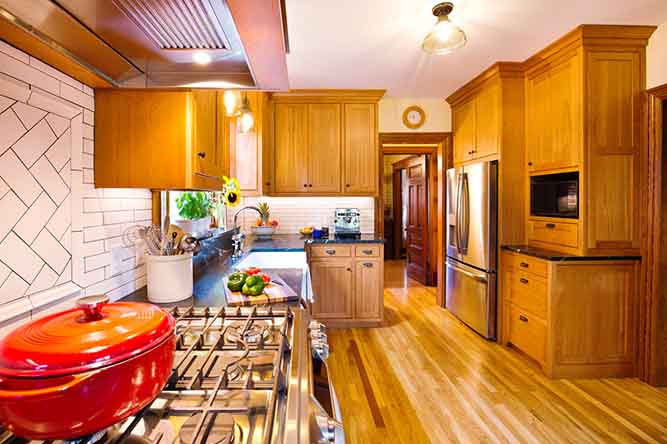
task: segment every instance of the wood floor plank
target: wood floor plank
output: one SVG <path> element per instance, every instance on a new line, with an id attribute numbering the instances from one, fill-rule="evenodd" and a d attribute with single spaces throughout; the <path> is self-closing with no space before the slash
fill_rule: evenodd
<path id="1" fill-rule="evenodd" d="M 385 322 L 379 328 L 330 330 L 331 357 L 329 361 L 333 380 L 341 405 L 348 444 L 428 444 L 491 444 L 667 444 L 667 389 L 656 389 L 635 379 L 549 380 L 533 362 L 514 350 L 483 339 L 435 303 L 435 289 L 423 286 L 406 277 L 403 261 L 388 261 L 385 266 Z"/>

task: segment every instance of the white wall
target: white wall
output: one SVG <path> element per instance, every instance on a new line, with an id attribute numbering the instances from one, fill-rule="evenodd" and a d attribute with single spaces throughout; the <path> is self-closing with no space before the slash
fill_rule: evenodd
<path id="1" fill-rule="evenodd" d="M 442 98 L 402 98 L 388 97 L 382 99 L 379 103 L 379 132 L 447 132 L 451 131 L 451 110 L 448 103 Z M 412 130 L 404 126 L 402 118 L 403 112 L 407 107 L 413 105 L 417 105 L 424 109 L 426 116 L 425 124 L 420 128 L 416 130 Z"/>
<path id="2" fill-rule="evenodd" d="M 659 26 L 650 39 L 647 49 L 647 88 L 652 88 L 667 83 L 667 22 Z"/>
<path id="3" fill-rule="evenodd" d="M 94 127 L 94 90 L 19 50 L 0 41 L 0 331 L 5 331 L 13 324 L 58 308 L 71 307 L 75 298 L 82 294 L 108 293 L 115 300 L 146 284 L 144 266 L 136 263 L 134 249 L 122 246 L 121 233 L 126 226 L 139 222 L 149 222 L 151 217 L 151 196 L 148 190 L 95 189 L 93 185 Z"/>

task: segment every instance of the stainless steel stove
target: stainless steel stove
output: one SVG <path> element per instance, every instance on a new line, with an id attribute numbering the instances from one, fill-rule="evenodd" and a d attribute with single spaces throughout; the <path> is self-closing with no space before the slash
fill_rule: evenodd
<path id="1" fill-rule="evenodd" d="M 345 443 L 337 400 L 327 372 L 328 345 L 323 325 L 311 320 L 305 310 L 288 308 L 277 310 L 269 308 L 248 307 L 230 308 L 196 307 L 171 309 L 176 321 L 177 348 L 171 378 L 159 396 L 139 414 L 94 435 L 70 441 L 57 441 L 53 444 L 309 444 Z M 6 432 L 0 436 L 0 444 L 16 444 L 27 442 Z"/>

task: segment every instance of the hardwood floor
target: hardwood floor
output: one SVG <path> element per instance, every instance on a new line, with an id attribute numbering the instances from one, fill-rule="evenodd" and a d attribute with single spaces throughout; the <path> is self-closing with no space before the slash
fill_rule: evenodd
<path id="1" fill-rule="evenodd" d="M 405 277 L 403 261 L 388 261 L 385 266 L 385 323 L 381 328 L 329 330 L 329 340 L 332 353 L 328 361 L 343 414 L 347 444 L 392 443 L 433 444 L 520 443 L 542 444 L 553 443 L 602 443 L 606 444 L 667 443 L 667 389 L 656 389 L 635 379 L 549 380 L 529 360 L 510 349 L 482 339 L 446 311 L 435 305 L 435 289 L 423 286 Z"/>

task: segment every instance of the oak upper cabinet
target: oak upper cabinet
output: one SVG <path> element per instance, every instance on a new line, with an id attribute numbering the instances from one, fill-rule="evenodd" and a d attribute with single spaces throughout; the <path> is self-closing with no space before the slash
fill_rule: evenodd
<path id="1" fill-rule="evenodd" d="M 480 91 L 475 100 L 475 139 L 474 158 L 482 158 L 496 154 L 499 152 L 501 133 L 500 129 L 501 107 L 501 85 L 500 81 L 494 81 Z"/>
<path id="2" fill-rule="evenodd" d="M 309 193 L 339 193 L 341 189 L 341 105 L 334 103 L 308 104 L 308 134 L 309 162 L 307 188 Z"/>
<path id="3" fill-rule="evenodd" d="M 475 132 L 475 128 L 476 118 L 475 114 L 476 110 L 475 98 L 473 98 L 457 106 L 452 108 L 453 120 L 453 150 L 454 148 L 453 159 L 455 164 L 459 164 L 472 159 L 476 145 Z"/>
<path id="4" fill-rule="evenodd" d="M 527 140 L 526 145 L 528 171 L 540 171 L 579 166 L 583 145 L 582 131 L 581 60 L 581 55 L 578 51 L 569 55 L 557 64 L 531 71 L 527 74 L 526 89 Z"/>
<path id="5" fill-rule="evenodd" d="M 343 192 L 350 194 L 376 194 L 379 176 L 378 164 L 379 160 L 378 135 L 376 124 L 376 105 L 367 103 L 345 103 L 344 108 L 344 122 L 343 129 L 344 137 L 343 160 Z"/>
<path id="6" fill-rule="evenodd" d="M 348 319 L 352 318 L 353 310 L 353 291 L 352 282 L 353 264 L 351 258 L 336 258 L 322 261 L 316 261 L 310 264 L 312 279 L 312 286 L 314 295 L 314 302 L 312 305 L 312 314 L 315 319 Z"/>
<path id="7" fill-rule="evenodd" d="M 96 131 L 95 168 L 95 187 L 219 190 L 221 186 L 221 176 L 228 173 L 223 133 L 224 129 L 219 126 L 221 111 L 218 105 L 218 93 L 214 91 L 182 91 L 114 89 L 101 89 L 96 92 L 95 127 Z"/>
<path id="8" fill-rule="evenodd" d="M 379 178 L 379 151 L 377 139 L 377 102 L 385 91 L 353 90 L 297 90 L 284 93 L 272 93 L 271 106 L 273 117 L 273 144 L 270 155 L 272 159 L 269 169 L 273 171 L 273 186 L 268 193 L 276 195 L 321 195 L 326 196 L 349 195 L 376 195 Z"/>
<path id="9" fill-rule="evenodd" d="M 309 161 L 308 138 L 308 105 L 297 103 L 277 103 L 275 107 L 275 142 L 274 165 L 275 169 L 274 180 L 274 192 L 279 193 L 303 193 L 307 192 Z"/>
<path id="10" fill-rule="evenodd" d="M 262 195 L 268 180 L 270 185 L 270 179 L 265 176 L 263 167 L 267 141 L 265 124 L 267 111 L 266 102 L 266 93 L 258 92 L 243 92 L 254 114 L 255 122 L 254 126 L 247 134 L 240 131 L 238 117 L 222 117 L 229 136 L 230 170 L 230 174 L 237 179 L 244 195 Z"/>

